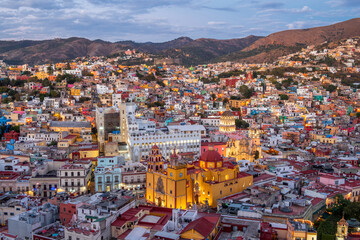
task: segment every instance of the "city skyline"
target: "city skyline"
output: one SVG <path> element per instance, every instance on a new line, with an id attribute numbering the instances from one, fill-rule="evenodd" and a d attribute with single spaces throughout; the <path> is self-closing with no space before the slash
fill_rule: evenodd
<path id="1" fill-rule="evenodd" d="M 274 32 L 291 29 L 298 29 L 329 25 L 338 22 L 356 18 L 360 8 L 360 2 L 353 0 L 323 0 L 314 2 L 309 0 L 296 2 L 255 0 L 249 1 L 237 1 L 229 0 L 220 2 L 209 0 L 195 1 L 189 0 L 181 1 L 177 0 L 169 1 L 123 1 L 75 0 L 58 0 L 50 3 L 42 0 L 32 0 L 24 2 L 4 0 L 0 9 L 1 14 L 0 19 L 1 40 L 21 40 L 25 39 L 38 40 L 57 38 L 84 37 L 92 40 L 97 39 L 112 41 L 132 40 L 138 42 L 159 42 L 168 41 L 182 36 L 186 36 L 194 39 L 199 38 L 206 38 L 225 39 L 245 37 L 249 35 L 265 36 Z"/>

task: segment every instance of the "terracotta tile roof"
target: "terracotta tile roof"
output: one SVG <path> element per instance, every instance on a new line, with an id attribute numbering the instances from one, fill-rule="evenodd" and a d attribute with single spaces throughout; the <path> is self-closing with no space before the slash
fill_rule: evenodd
<path id="1" fill-rule="evenodd" d="M 216 225 L 220 219 L 220 215 L 215 215 L 211 216 L 206 216 L 198 219 L 189 223 L 181 232 L 181 234 L 186 232 L 190 230 L 193 230 L 197 232 L 206 238 L 206 237 L 210 235 L 210 234 L 216 226 Z"/>

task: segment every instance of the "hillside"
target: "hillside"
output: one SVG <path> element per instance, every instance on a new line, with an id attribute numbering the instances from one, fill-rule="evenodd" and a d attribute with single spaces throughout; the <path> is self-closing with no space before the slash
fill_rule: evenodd
<path id="1" fill-rule="evenodd" d="M 0 41 L 0 58 L 11 64 L 21 64 L 25 63 L 34 64 L 53 62 L 57 62 L 84 56 L 107 56 L 118 53 L 128 49 L 136 49 L 140 51 L 158 55 L 160 57 L 180 58 L 184 64 L 194 64 L 205 63 L 216 57 L 246 48 L 261 37 L 251 36 L 245 38 L 228 40 L 200 39 L 194 40 L 186 37 L 182 37 L 174 40 L 162 43 L 153 43 L 149 42 L 143 43 L 138 43 L 131 41 L 124 41 L 113 43 L 100 40 L 93 41 L 83 38 L 77 38 L 59 39 L 39 41 Z"/>
<path id="2" fill-rule="evenodd" d="M 311 45 L 318 45 L 326 41 L 333 42 L 352 37 L 360 36 L 360 17 L 328 26 L 297 30 L 290 30 L 273 33 L 266 37 L 252 36 L 237 39 L 221 40 L 202 38 L 194 40 L 187 37 L 182 37 L 169 41 L 161 43 L 154 43 L 150 42 L 138 43 L 131 41 L 110 42 L 99 40 L 92 41 L 84 38 L 52 39 L 54 40 L 33 41 L 29 40 L 19 41 L 0 41 L 0 58 L 11 64 L 21 64 L 25 63 L 34 64 L 53 62 L 57 62 L 84 56 L 107 56 L 119 53 L 129 49 L 135 49 L 139 51 L 149 53 L 160 59 L 165 58 L 179 59 L 182 64 L 187 65 L 193 65 L 221 61 L 262 62 L 271 62 L 281 56 L 298 51 L 302 48 Z"/>
<path id="3" fill-rule="evenodd" d="M 0 57 L 9 63 L 18 64 L 27 63 L 32 64 L 53 62 L 57 62 L 78 57 L 87 56 L 108 55 L 116 53 L 125 49 L 122 45 L 98 40 L 92 41 L 82 38 L 70 38 L 68 39 L 59 39 L 39 41 L 26 43 L 30 41 L 11 41 L 10 43 L 5 41 L 0 42 Z"/>
<path id="4" fill-rule="evenodd" d="M 302 47 L 310 45 L 318 45 L 325 42 L 332 42 L 356 36 L 360 36 L 360 18 L 356 18 L 350 20 L 323 27 L 318 27 L 307 29 L 283 31 L 271 34 L 268 36 L 258 40 L 251 45 L 239 51 L 220 58 L 217 60 L 234 60 L 246 62 L 269 62 L 280 56 L 300 50 Z"/>

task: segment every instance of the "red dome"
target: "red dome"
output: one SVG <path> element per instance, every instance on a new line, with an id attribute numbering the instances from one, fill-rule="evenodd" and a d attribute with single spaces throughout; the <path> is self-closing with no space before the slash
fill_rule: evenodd
<path id="1" fill-rule="evenodd" d="M 222 157 L 217 151 L 213 150 L 208 150 L 206 151 L 201 155 L 199 160 L 201 161 L 210 162 L 214 162 L 223 161 L 223 158 Z"/>

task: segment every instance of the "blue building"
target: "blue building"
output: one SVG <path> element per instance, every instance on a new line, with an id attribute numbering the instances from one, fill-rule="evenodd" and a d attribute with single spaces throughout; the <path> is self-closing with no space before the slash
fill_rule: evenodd
<path id="1" fill-rule="evenodd" d="M 95 183 L 95 188 L 97 192 L 110 191 L 114 189 L 120 189 L 121 179 L 121 170 L 120 166 L 125 164 L 123 157 L 117 156 L 113 156 L 115 157 L 99 157 L 98 160 L 98 165 L 95 169 L 94 171 Z"/>

